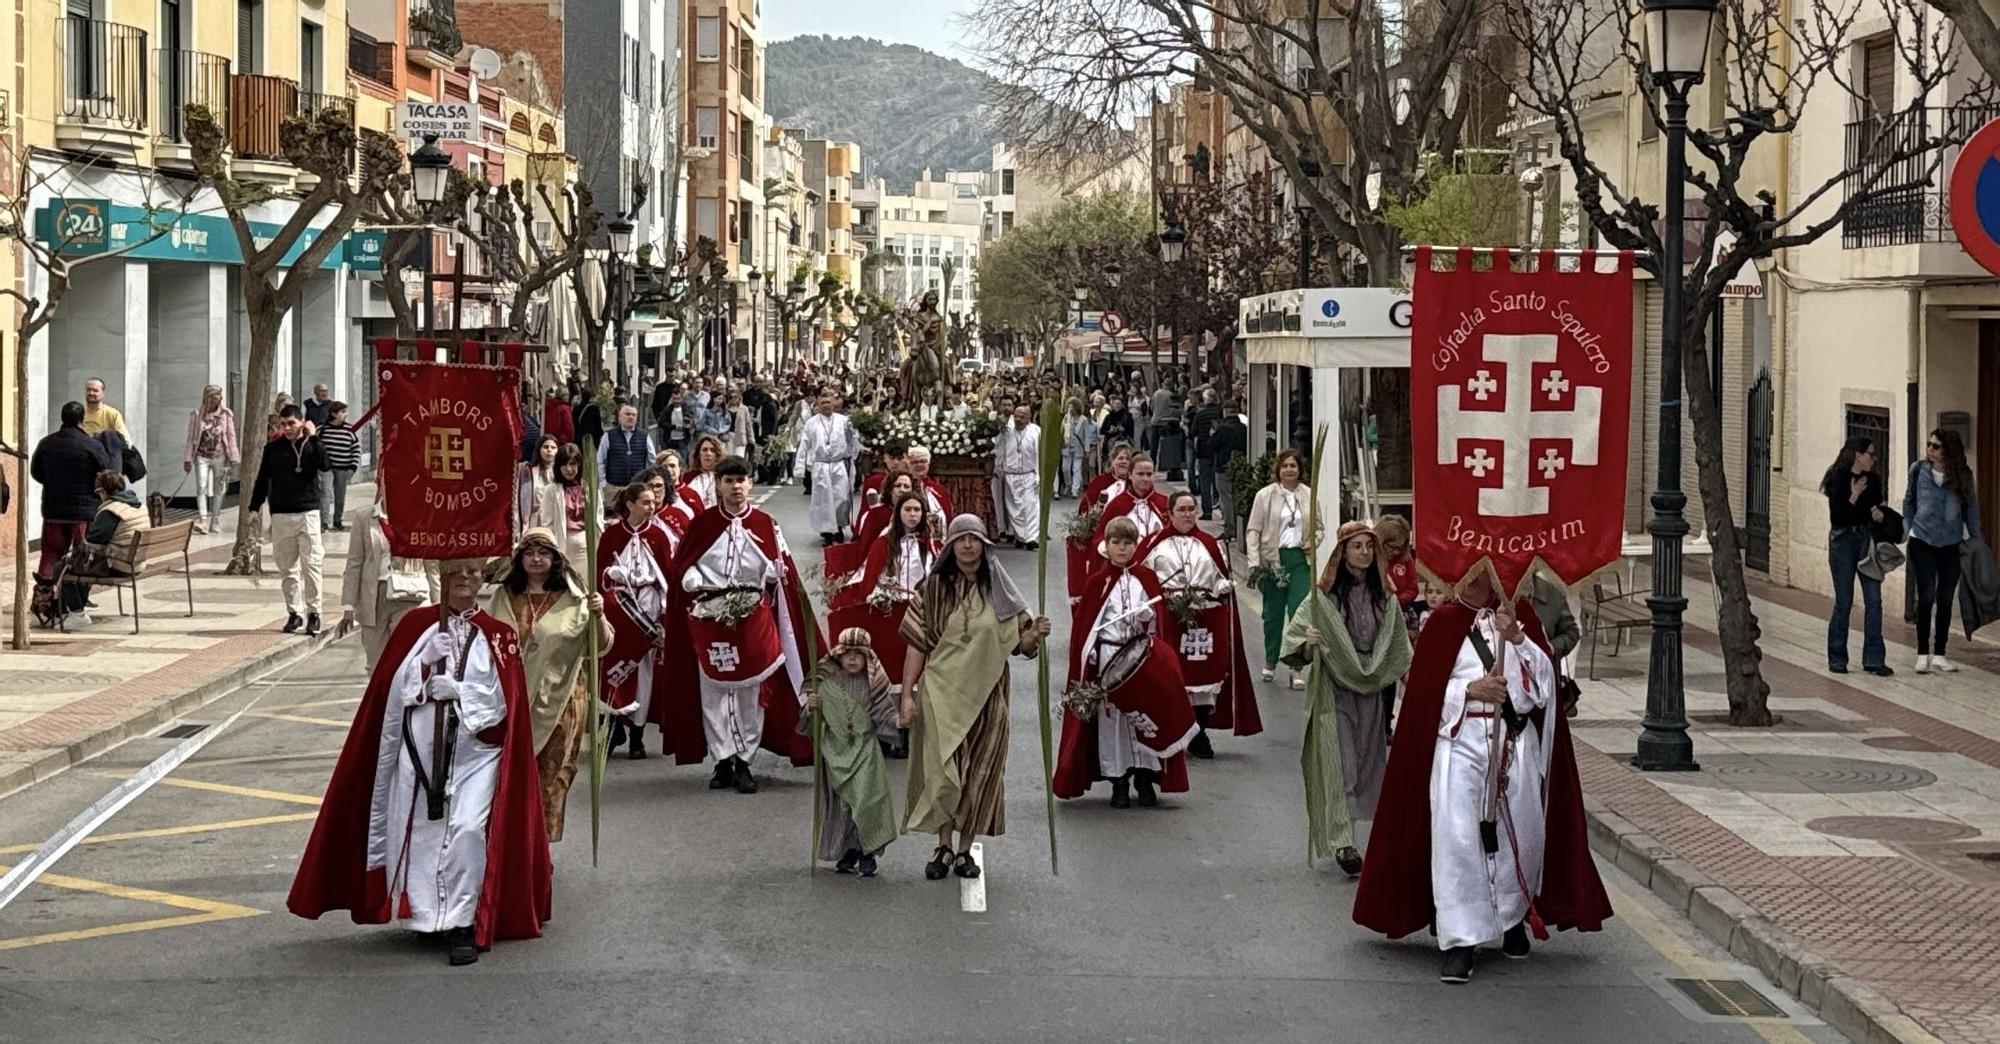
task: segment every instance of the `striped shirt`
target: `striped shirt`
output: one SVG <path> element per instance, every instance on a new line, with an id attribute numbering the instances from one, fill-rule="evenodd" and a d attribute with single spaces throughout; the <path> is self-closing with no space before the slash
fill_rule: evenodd
<path id="1" fill-rule="evenodd" d="M 353 428 L 344 423 L 328 425 L 317 431 L 329 471 L 353 471 L 359 468 L 359 448 L 357 436 Z"/>

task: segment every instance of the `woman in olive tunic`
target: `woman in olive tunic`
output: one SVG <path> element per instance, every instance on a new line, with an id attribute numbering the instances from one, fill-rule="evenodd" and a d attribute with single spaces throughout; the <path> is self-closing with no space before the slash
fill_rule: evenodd
<path id="1" fill-rule="evenodd" d="M 506 574 L 487 596 L 486 612 L 512 627 L 519 638 L 529 700 L 548 840 L 555 842 L 562 838 L 566 799 L 577 770 L 578 750 L 585 729 L 588 695 L 581 669 L 587 654 L 587 628 L 592 617 L 604 621 L 598 594 L 586 594 L 568 564 L 552 530 L 536 526 L 524 531 Z M 608 646 L 611 636 L 608 623 L 603 623 L 602 640 Z"/>
<path id="2" fill-rule="evenodd" d="M 942 879 L 949 872 L 963 878 L 976 878 L 980 872 L 969 851 L 975 837 L 1004 834 L 1004 773 L 1008 740 L 1009 654 L 1034 657 L 1051 627 L 1046 617 L 1033 616 L 1000 565 L 989 556 L 990 541 L 979 517 L 963 513 L 952 520 L 945 535 L 949 554 L 941 554 L 909 604 L 901 632 L 908 644 L 898 724 L 913 726 L 905 830 L 936 833 L 939 842 L 924 870 L 928 880 Z"/>

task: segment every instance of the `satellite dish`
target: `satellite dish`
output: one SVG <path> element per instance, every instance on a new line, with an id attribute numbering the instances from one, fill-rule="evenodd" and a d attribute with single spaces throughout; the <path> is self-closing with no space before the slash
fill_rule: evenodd
<path id="1" fill-rule="evenodd" d="M 499 74 L 501 67 L 501 59 L 497 52 L 487 47 L 478 47 L 471 54 L 468 62 L 471 72 L 480 80 L 491 80 Z"/>

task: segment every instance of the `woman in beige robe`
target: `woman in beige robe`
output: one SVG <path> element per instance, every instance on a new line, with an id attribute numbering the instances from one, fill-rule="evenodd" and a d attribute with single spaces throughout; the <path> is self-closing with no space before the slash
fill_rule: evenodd
<path id="1" fill-rule="evenodd" d="M 911 600 L 900 632 L 908 644 L 898 725 L 913 727 L 905 830 L 936 833 L 938 843 L 924 871 L 928 880 L 940 880 L 950 873 L 973 879 L 981 872 L 969 852 L 975 836 L 1004 834 L 1004 774 L 1008 742 L 1009 654 L 1035 657 L 1051 627 L 1047 618 L 1032 615 L 1000 565 L 988 555 L 990 541 L 978 516 L 962 514 L 952 520 L 946 534 L 947 549 Z"/>
<path id="2" fill-rule="evenodd" d="M 568 564 L 552 530 L 537 526 L 523 533 L 507 572 L 487 596 L 485 611 L 512 627 L 520 640 L 548 840 L 561 841 L 567 795 L 577 771 L 577 758 L 586 724 L 589 694 L 582 669 L 586 660 L 588 627 L 592 618 L 599 620 L 603 645 L 608 645 L 611 637 L 598 594 L 587 594 Z"/>

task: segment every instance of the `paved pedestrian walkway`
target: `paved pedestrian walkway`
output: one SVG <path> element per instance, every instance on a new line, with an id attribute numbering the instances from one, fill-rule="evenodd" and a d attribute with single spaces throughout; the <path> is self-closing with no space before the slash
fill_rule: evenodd
<path id="1" fill-rule="evenodd" d="M 224 516 L 225 534 L 193 537 L 194 616 L 188 617 L 186 589 L 176 560 L 171 572 L 139 581 L 145 608 L 139 635 L 132 634 L 132 617 L 120 614 L 112 591 L 99 589 L 92 624 L 65 633 L 35 628 L 32 649 L 22 653 L 0 647 L 0 796 L 38 781 L 134 736 L 143 735 L 257 675 L 289 665 L 330 639 L 340 616 L 340 581 L 348 543 L 346 532 L 324 534 L 323 633 L 317 640 L 282 633 L 285 611 L 269 547 L 264 550 L 265 575 L 254 577 L 223 576 L 233 542 L 233 515 Z M 0 577 L 0 635 L 12 630 L 13 581 Z M 349 490 L 349 504 L 372 502 L 373 485 L 356 485 Z"/>

